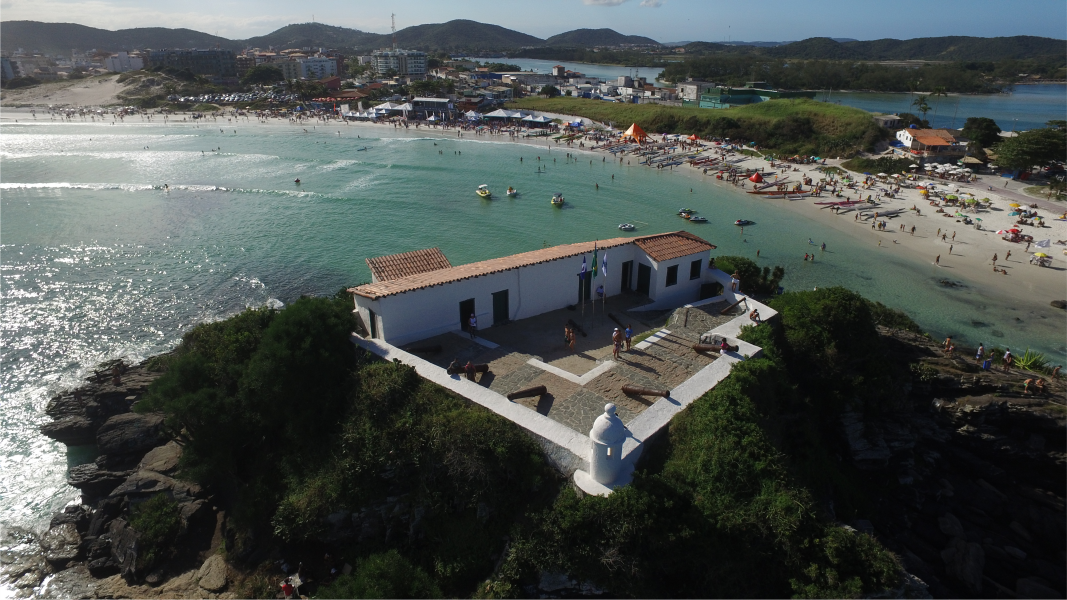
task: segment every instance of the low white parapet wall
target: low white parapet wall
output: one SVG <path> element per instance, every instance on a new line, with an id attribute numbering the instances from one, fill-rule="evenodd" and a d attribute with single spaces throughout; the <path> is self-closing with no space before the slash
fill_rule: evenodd
<path id="1" fill-rule="evenodd" d="M 449 375 L 445 369 L 381 340 L 364 338 L 352 333 L 352 342 L 388 361 L 396 360 L 413 367 L 420 376 L 449 390 L 514 423 L 528 432 L 540 445 L 550 463 L 568 478 L 579 470 L 589 470 L 588 457 L 591 442 L 589 437 L 543 415 L 511 401 L 502 395 L 457 375 Z M 738 350 L 721 353 L 719 358 L 672 390 L 669 398 L 661 398 L 631 421 L 627 427 L 630 434 L 623 446 L 623 459 L 635 465 L 647 443 L 664 431 L 675 416 L 726 378 L 736 363 L 761 355 L 762 348 L 736 338 L 743 327 L 753 324 L 748 315 L 754 309 L 758 309 L 763 320 L 774 318 L 778 313 L 764 304 L 727 288 L 720 296 L 684 306 L 690 308 L 721 301 L 745 303 L 745 313 L 707 332 L 727 338 L 730 344 L 738 346 Z M 669 333 L 665 328 L 638 344 L 639 349 L 655 344 Z M 598 366 L 598 374 L 614 364 Z"/>
<path id="2" fill-rule="evenodd" d="M 514 423 L 528 432 L 538 441 L 549 460 L 557 470 L 570 477 L 576 469 L 588 468 L 587 457 L 590 444 L 589 438 L 537 412 L 509 400 L 504 396 L 457 375 L 448 375 L 447 370 L 432 363 L 380 340 L 363 338 L 353 332 L 351 339 L 353 343 L 388 361 L 396 360 L 413 367 L 420 376 L 473 402 Z"/>

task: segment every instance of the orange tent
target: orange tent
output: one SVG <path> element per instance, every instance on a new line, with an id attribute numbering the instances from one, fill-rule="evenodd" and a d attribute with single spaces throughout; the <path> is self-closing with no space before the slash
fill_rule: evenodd
<path id="1" fill-rule="evenodd" d="M 756 172 L 749 178 L 749 180 L 755 183 L 761 183 L 764 181 L 760 173 Z"/>
<path id="2" fill-rule="evenodd" d="M 622 136 L 623 139 L 629 138 L 642 143 L 648 136 L 635 122 L 626 131 Z"/>
<path id="3" fill-rule="evenodd" d="M 699 140 L 699 138 L 696 134 L 693 134 L 687 138 L 690 140 Z"/>

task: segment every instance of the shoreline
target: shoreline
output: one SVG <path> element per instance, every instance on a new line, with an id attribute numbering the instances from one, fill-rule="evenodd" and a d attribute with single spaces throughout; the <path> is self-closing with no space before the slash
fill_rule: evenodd
<path id="1" fill-rule="evenodd" d="M 836 214 L 822 209 L 813 202 L 836 200 L 828 195 L 792 201 L 759 198 L 727 182 L 714 179 L 717 168 L 706 175 L 684 163 L 674 172 L 717 190 L 732 190 L 732 198 L 776 203 L 776 208 L 826 226 L 862 244 L 869 244 L 881 252 L 889 252 L 908 262 L 918 275 L 962 281 L 996 304 L 1040 312 L 1046 316 L 1063 315 L 1048 303 L 1064 299 L 1063 274 L 1067 269 L 1067 247 L 1053 243 L 1067 238 L 1067 222 L 1053 220 L 1067 209 L 1067 202 L 1060 205 L 1021 194 L 1025 182 L 1007 182 L 1006 188 L 984 189 L 992 183 L 999 184 L 1004 179 L 982 176 L 973 184 L 939 181 L 938 185 L 993 199 L 992 209 L 973 215 L 984 219 L 981 232 L 955 218 L 941 217 L 914 188 L 904 188 L 896 199 L 880 198 L 878 207 L 863 208 L 867 211 L 901 211 L 890 217 L 886 230 L 872 229 L 870 219 L 848 220 L 855 212 Z M 210 118 L 204 123 L 137 119 L 119 123 L 115 126 L 152 125 L 178 128 L 214 125 L 241 128 L 251 126 L 276 130 L 307 130 L 308 134 L 329 135 L 347 131 L 379 137 L 421 137 L 490 143 L 515 143 L 558 152 L 606 156 L 605 152 L 586 146 L 558 144 L 550 136 L 533 138 L 512 137 L 507 134 L 480 133 L 428 126 L 402 128 L 386 123 L 319 121 L 296 123 L 283 119 L 257 120 L 222 116 L 226 124 Z M 1051 239 L 1051 248 L 1040 249 L 1032 246 L 1027 254 L 1023 245 L 1003 241 L 994 232 L 1013 223 L 1008 204 L 1016 201 L 1025 206 L 1036 204 L 1050 226 L 1025 230 L 1037 240 Z M 825 176 L 812 165 L 789 165 L 790 183 L 809 176 L 816 181 Z M 734 154 L 735 167 L 771 170 L 766 159 Z M 30 115 L 29 109 L 4 109 L 0 114 L 0 123 L 6 125 Z M 1027 263 L 1031 254 L 1042 250 L 1052 258 L 1052 267 L 1038 267 Z M 91 122 L 45 120 L 38 114 L 37 125 L 95 124 Z M 953 240 L 935 238 L 938 229 L 957 234 Z M 1008 274 L 993 273 L 992 255 L 998 256 L 997 266 L 1005 268 Z M 827 159 L 826 166 L 837 166 L 843 161 Z M 877 193 L 874 189 L 862 191 L 864 196 Z M 912 206 L 920 209 L 920 216 L 909 210 Z M 566 116 L 535 112 L 556 118 Z M 111 123 L 96 123 L 100 127 L 110 127 Z M 909 231 L 913 225 L 917 228 L 914 236 Z M 908 232 L 898 230 L 902 222 Z M 1009 250 L 1013 256 L 1004 259 Z"/>

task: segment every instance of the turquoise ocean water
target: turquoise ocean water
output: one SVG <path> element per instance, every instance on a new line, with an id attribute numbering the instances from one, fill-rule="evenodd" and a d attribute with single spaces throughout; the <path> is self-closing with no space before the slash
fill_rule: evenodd
<path id="1" fill-rule="evenodd" d="M 327 294 L 370 279 L 365 257 L 439 246 L 454 265 L 564 243 L 619 236 L 618 223 L 638 223 L 637 235 L 687 229 L 718 245 L 718 254 L 761 255 L 761 265 L 784 265 L 788 290 L 840 284 L 908 312 L 935 335 L 952 334 L 966 341 L 1037 347 L 1058 357 L 1065 355 L 1062 314 L 1051 309 L 1017 308 L 963 281 L 963 287 L 947 288 L 935 282 L 944 272 L 862 244 L 818 222 L 824 212 L 802 217 L 694 177 L 601 161 L 601 156 L 582 153 L 568 160 L 567 151 L 471 138 L 440 138 L 365 126 L 263 127 L 238 124 L 173 125 L 5 124 L 0 131 L 0 257 L 2 281 L 0 363 L 0 523 L 40 526 L 53 511 L 76 496 L 63 482 L 67 466 L 87 459 L 86 451 L 70 451 L 37 434 L 49 396 L 58 389 L 75 385 L 88 369 L 103 360 L 121 356 L 137 360 L 172 347 L 194 324 L 226 317 L 246 307 L 289 301 L 303 294 Z M 681 206 L 692 206 L 711 221 L 704 225 L 687 223 L 674 214 Z M 811 237 L 829 249 L 814 263 L 802 261 Z M 473 192 L 485 182 L 501 199 L 483 202 Z M 548 205 L 552 193 L 563 192 L 569 203 L 562 211 Z M 757 222 L 741 234 L 732 222 L 740 217 Z M 502 197 L 509 184 L 521 191 L 517 200 Z"/>

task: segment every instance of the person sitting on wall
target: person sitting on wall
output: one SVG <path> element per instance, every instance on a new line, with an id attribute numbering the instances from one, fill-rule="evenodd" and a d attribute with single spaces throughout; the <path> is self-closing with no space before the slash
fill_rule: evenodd
<path id="1" fill-rule="evenodd" d="M 447 369 L 447 373 L 451 375 L 456 374 L 462 373 L 464 370 L 464 366 L 458 362 L 458 358 L 454 358 L 454 359 L 449 365 Z"/>
<path id="2" fill-rule="evenodd" d="M 604 296 L 604 288 L 602 284 L 595 289 L 598 299 L 602 300 Z"/>
<path id="3" fill-rule="evenodd" d="M 762 322 L 761 318 L 758 312 L 758 309 L 753 309 L 749 315 L 750 320 L 758 324 Z"/>

